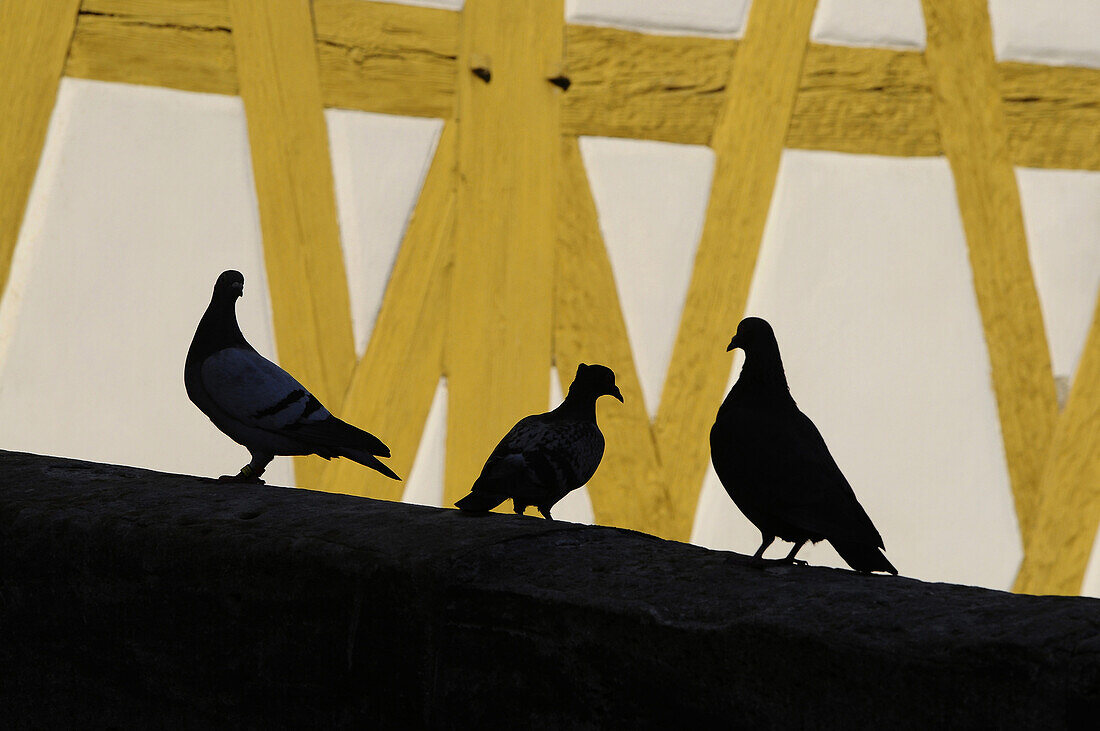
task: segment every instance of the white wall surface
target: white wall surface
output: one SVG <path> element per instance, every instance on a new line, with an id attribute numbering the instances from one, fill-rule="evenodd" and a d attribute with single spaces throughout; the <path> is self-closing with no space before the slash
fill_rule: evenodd
<path id="1" fill-rule="evenodd" d="M 747 307 L 747 313 L 767 318 L 775 327 L 792 393 L 802 410 L 815 422 L 859 498 L 884 537 L 889 559 L 908 577 L 1009 588 L 1022 556 L 984 341 L 950 169 L 943 158 L 903 159 L 788 150 L 784 154 Z M 728 499 L 711 470 L 696 519 L 694 543 L 752 553 L 760 536 Z M 800 555 L 813 563 L 844 565 L 824 542 Z M 780 557 L 790 548 L 785 544 L 772 550 Z"/>
<path id="2" fill-rule="evenodd" d="M 706 211 L 714 165 L 714 153 L 709 147 L 648 141 L 581 136 L 580 147 L 599 217 L 599 223 L 615 276 L 618 293 L 630 337 L 634 359 L 650 416 L 657 414 L 660 397 L 674 345 Z"/>
<path id="3" fill-rule="evenodd" d="M 1069 386 L 1081 356 L 1100 290 L 1100 173 L 1089 171 L 1046 170 L 1016 168 L 1016 174 L 1021 200 L 1032 268 L 1041 303 L 1054 374 Z"/>
<path id="4" fill-rule="evenodd" d="M 1100 67 L 1100 2 L 1093 0 L 989 0 L 995 55 L 1000 60 L 1013 60 L 1049 64 Z"/>
<path id="5" fill-rule="evenodd" d="M 445 378 L 440 378 L 424 427 L 417 453 L 409 473 L 405 478 L 402 502 L 442 508 L 444 488 L 445 466 L 445 447 L 448 395 L 447 382 Z"/>
<path id="6" fill-rule="evenodd" d="M 244 112 L 239 98 L 64 78 L 16 250 L 16 264 L 0 310 L 5 343 L 0 362 L 0 442 L 5 448 L 204 475 L 233 474 L 250 459 L 247 452 L 219 432 L 188 400 L 183 387 L 184 357 L 219 272 L 236 267 L 246 276 L 245 295 L 237 307 L 243 332 L 260 352 L 274 358 L 273 334 Z M 293 484 L 289 460 L 276 460 L 265 477 L 272 483 Z"/>
<path id="7" fill-rule="evenodd" d="M 742 36 L 750 0 L 565 0 L 565 13 L 567 22 L 575 24 L 608 26 L 659 34 L 702 35 L 721 37 L 737 37 Z"/>
<path id="8" fill-rule="evenodd" d="M 464 5 L 464 0 L 378 0 L 382 2 L 387 2 L 395 4 L 411 5 L 452 10 L 460 10 Z"/>
<path id="9" fill-rule="evenodd" d="M 925 45 L 925 30 L 921 0 L 819 0 L 811 30 L 811 41 L 836 45 L 886 47 L 904 49 L 923 49 Z"/>
<path id="10" fill-rule="evenodd" d="M 326 109 L 325 114 L 329 135 L 336 197 L 351 305 L 357 355 L 365 352 L 400 245 L 432 159 L 443 124 L 442 120 L 387 115 L 348 110 Z"/>

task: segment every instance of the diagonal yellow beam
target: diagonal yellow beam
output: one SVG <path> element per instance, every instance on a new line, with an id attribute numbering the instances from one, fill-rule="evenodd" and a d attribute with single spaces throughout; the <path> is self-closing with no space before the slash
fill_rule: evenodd
<path id="1" fill-rule="evenodd" d="M 521 416 L 547 410 L 551 348 L 553 256 L 558 211 L 555 202 L 560 161 L 560 89 L 547 81 L 561 71 L 562 1 L 468 0 L 463 10 L 462 41 L 457 87 L 459 133 L 457 163 L 457 200 L 451 306 L 445 357 L 449 393 L 445 491 L 445 504 L 451 504 L 468 489 L 495 443 Z"/>
<path id="2" fill-rule="evenodd" d="M 38 165 L 77 16 L 79 0 L 59 0 L 50 4 L 37 0 L 3 0 L 0 4 L 0 97 L 5 108 L 0 115 L 0 292 L 4 291 L 25 208 Z"/>
<path id="3" fill-rule="evenodd" d="M 1053 433 L 1057 409 L 1053 376 L 1037 292 L 1032 278 L 1019 195 L 1008 149 L 1008 133 L 997 85 L 989 18 L 985 0 L 922 0 L 927 30 L 926 57 L 933 82 L 941 139 L 953 173 L 963 226 L 966 234 L 976 294 L 986 336 L 1007 461 L 1024 547 L 1029 544 L 1035 519 L 1043 461 Z"/>
<path id="4" fill-rule="evenodd" d="M 675 530 L 669 486 L 660 479 L 656 446 L 636 369 L 611 265 L 598 225 L 598 216 L 576 138 L 567 136 L 562 139 L 563 170 L 559 206 L 569 214 L 560 216 L 555 268 L 554 357 L 564 393 L 568 387 L 580 362 L 599 363 L 613 369 L 625 403 L 602 399 L 598 404 L 598 419 L 607 444 L 600 468 L 587 485 L 597 523 L 670 536 Z"/>
<path id="5" fill-rule="evenodd" d="M 247 117 L 279 362 L 337 413 L 355 361 L 349 299 L 337 217 L 326 125 L 324 119 L 309 0 L 228 0 L 241 93 Z M 318 485 L 324 462 L 316 457 L 297 460 L 298 483 L 304 486 Z"/>
<path id="6" fill-rule="evenodd" d="M 431 402 L 441 374 L 449 289 L 448 282 L 455 206 L 454 171 L 456 148 L 456 122 L 447 122 L 396 259 L 367 350 L 356 367 L 342 407 L 343 417 L 379 436 L 390 447 L 393 458 L 386 463 L 403 478 L 407 478 L 418 449 Z M 402 498 L 404 483 L 391 480 L 347 460 L 332 460 L 324 471 L 323 490 L 394 500 Z"/>
<path id="7" fill-rule="evenodd" d="M 1079 594 L 1100 521 L 1100 298 L 1098 298 L 1090 330 L 1065 409 L 1059 417 L 1048 458 L 1042 476 L 1039 509 L 1025 557 L 1014 588 L 1018 592 L 1050 594 Z"/>
<path id="8" fill-rule="evenodd" d="M 732 363 L 724 349 L 744 309 L 798 87 L 816 0 L 779 0 L 753 3 L 745 33 L 730 71 L 726 102 L 710 143 L 716 153 L 716 165 L 707 211 L 692 278 L 655 425 L 664 477 L 675 500 L 671 538 L 686 540 L 690 535 L 694 512 L 709 456 L 708 432 L 722 398 Z"/>

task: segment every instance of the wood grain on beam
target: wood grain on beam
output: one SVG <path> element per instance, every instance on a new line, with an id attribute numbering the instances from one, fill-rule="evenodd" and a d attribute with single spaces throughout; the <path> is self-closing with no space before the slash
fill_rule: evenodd
<path id="1" fill-rule="evenodd" d="M 467 0 L 463 12 L 463 41 L 458 86 L 457 201 L 451 307 L 445 358 L 449 391 L 444 504 L 451 504 L 467 491 L 496 443 L 520 417 L 548 409 L 554 251 L 558 213 L 556 201 L 560 160 L 560 89 L 547 81 L 561 71 L 563 2 L 518 3 L 513 0 Z"/>
<path id="2" fill-rule="evenodd" d="M 0 98 L 4 106 L 0 119 L 0 293 L 5 288 L 26 205 L 38 166 L 75 22 L 79 0 L 62 0 L 49 4 L 36 0 L 3 0 L 0 4 Z"/>
<path id="3" fill-rule="evenodd" d="M 337 414 L 355 362 L 349 297 L 336 208 L 327 133 L 322 104 L 309 0 L 229 0 L 242 99 L 246 110 L 279 362 Z M 296 460 L 299 485 L 319 486 L 323 461 L 316 457 Z"/>
<path id="4" fill-rule="evenodd" d="M 752 4 L 743 41 L 739 45 L 726 88 L 724 107 L 711 141 L 717 157 L 706 217 L 695 261 L 693 273 L 654 428 L 664 475 L 674 501 L 673 533 L 666 537 L 688 540 L 709 454 L 708 433 L 730 373 L 731 359 L 723 347 L 743 313 L 798 87 L 816 0 L 777 0 Z"/>
<path id="5" fill-rule="evenodd" d="M 378 436 L 390 447 L 393 458 L 385 462 L 403 478 L 407 478 L 418 450 L 425 423 L 442 369 L 442 357 L 446 326 L 455 201 L 454 171 L 457 139 L 456 122 L 447 122 L 401 245 L 366 352 L 355 368 L 342 408 L 342 416 Z M 401 499 L 405 484 L 388 479 L 349 460 L 333 460 L 326 468 L 322 485 L 324 490 L 394 500 Z"/>
<path id="6" fill-rule="evenodd" d="M 934 86 L 940 134 L 953 173 L 963 226 L 966 234 L 975 289 L 986 338 L 1005 451 L 1021 533 L 1027 547 L 1034 524 L 1044 458 L 1053 433 L 1057 410 L 1053 376 L 1039 301 L 1031 270 L 1019 194 L 1008 148 L 1008 131 L 997 85 L 989 18 L 985 0 L 923 0 L 927 31 L 927 59 Z"/>

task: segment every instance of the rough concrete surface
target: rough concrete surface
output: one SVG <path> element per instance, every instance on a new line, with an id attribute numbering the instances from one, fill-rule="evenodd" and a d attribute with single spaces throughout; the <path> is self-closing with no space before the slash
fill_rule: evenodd
<path id="1" fill-rule="evenodd" d="M 0 451 L 0 727 L 118 727 L 647 728 L 988 728 L 1091 727 L 1100 712 L 1100 601 L 1082 598 L 1018 596 L 989 590 L 813 567 L 758 566 L 738 554 L 712 551 L 628 531 L 495 514 L 486 516 L 269 486 L 228 485 L 206 479 Z"/>

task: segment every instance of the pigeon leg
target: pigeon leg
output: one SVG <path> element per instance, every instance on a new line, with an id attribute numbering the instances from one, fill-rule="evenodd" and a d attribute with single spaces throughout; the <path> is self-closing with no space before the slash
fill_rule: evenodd
<path id="1" fill-rule="evenodd" d="M 784 560 L 786 562 L 798 565 L 807 565 L 806 561 L 796 559 L 795 556 L 805 544 L 807 539 L 803 539 L 803 540 L 796 542 L 791 550 Z"/>
<path id="2" fill-rule="evenodd" d="M 762 560 L 764 551 L 774 542 L 776 536 L 767 534 L 762 532 L 762 543 L 755 553 L 752 558 L 755 560 Z"/>
<path id="3" fill-rule="evenodd" d="M 527 505 L 519 503 L 514 500 L 513 505 L 515 514 L 520 515 L 524 515 Z"/>
<path id="4" fill-rule="evenodd" d="M 242 468 L 237 475 L 232 476 L 224 475 L 219 478 L 220 481 L 231 482 L 257 484 L 266 484 L 260 478 L 267 466 L 274 457 L 265 453 L 252 452 L 252 460 Z"/>
<path id="5" fill-rule="evenodd" d="M 549 521 L 554 521 L 550 513 L 550 507 L 537 507 L 537 510 L 543 515 L 545 519 Z"/>

